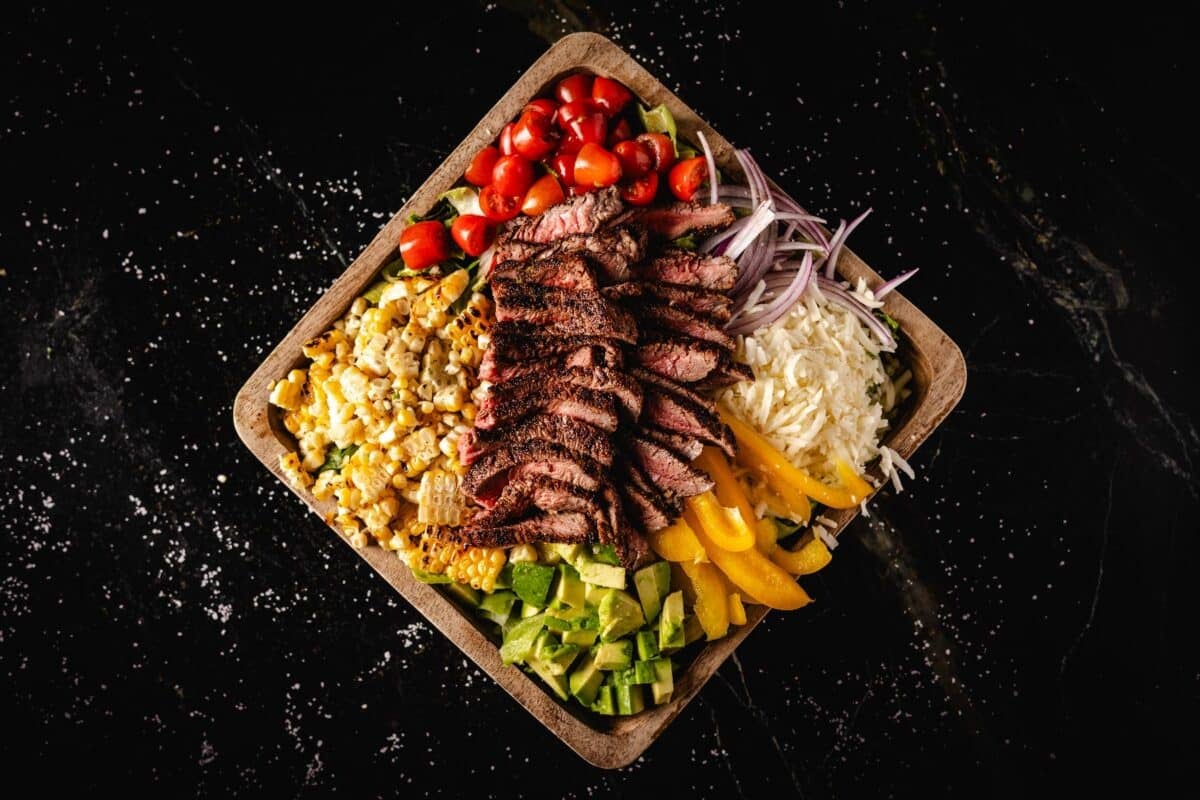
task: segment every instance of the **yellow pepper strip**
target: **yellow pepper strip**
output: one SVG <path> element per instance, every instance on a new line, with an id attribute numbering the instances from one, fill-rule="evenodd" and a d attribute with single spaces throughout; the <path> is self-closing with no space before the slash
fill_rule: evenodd
<path id="1" fill-rule="evenodd" d="M 741 600 L 740 594 L 735 592 L 728 595 L 729 617 L 730 623 L 736 625 L 745 625 L 747 620 L 745 608 Z"/>
<path id="2" fill-rule="evenodd" d="M 836 462 L 836 470 L 839 477 L 848 490 L 853 494 L 861 498 L 867 498 L 875 489 L 854 471 L 844 460 L 838 459 Z"/>
<path id="3" fill-rule="evenodd" d="M 757 547 L 767 554 L 776 547 L 774 525 L 767 526 L 760 524 L 741 484 L 734 474 L 722 452 L 713 446 L 706 446 L 692 464 L 707 473 L 714 481 L 714 494 L 722 506 L 739 509 L 744 520 L 755 529 Z"/>
<path id="4" fill-rule="evenodd" d="M 708 558 L 703 547 L 688 523 L 682 517 L 666 528 L 647 535 L 648 542 L 656 554 L 665 560 L 675 562 L 707 562 Z"/>
<path id="5" fill-rule="evenodd" d="M 693 609 L 709 641 L 721 638 L 727 634 L 730 622 L 728 603 L 724 580 L 718 569 L 710 564 L 682 562 L 680 566 L 694 587 L 696 594 Z"/>
<path id="6" fill-rule="evenodd" d="M 790 551 L 784 548 L 779 548 L 770 554 L 771 561 L 793 575 L 799 576 L 815 573 L 830 563 L 833 555 L 820 537 L 810 535 L 806 541 L 802 541 L 796 549 Z"/>
<path id="7" fill-rule="evenodd" d="M 742 593 L 756 602 L 780 610 L 794 610 L 810 603 L 812 598 L 788 574 L 755 548 L 733 553 L 716 546 L 703 529 L 695 529 L 695 534 L 709 555 L 710 559 Z"/>
<path id="8" fill-rule="evenodd" d="M 843 509 L 856 507 L 868 494 L 860 494 L 826 485 L 794 466 L 758 432 L 720 405 L 718 409 L 722 419 L 733 431 L 739 445 L 738 459 L 740 463 L 757 470 L 787 503 L 800 521 L 807 521 L 807 515 L 800 519 L 802 507 L 797 495 L 806 495 L 831 508 Z"/>
<path id="9" fill-rule="evenodd" d="M 736 508 L 724 508 L 710 491 L 685 499 L 685 507 L 691 513 L 691 517 L 716 545 L 728 551 L 738 552 L 755 547 L 756 535 Z"/>

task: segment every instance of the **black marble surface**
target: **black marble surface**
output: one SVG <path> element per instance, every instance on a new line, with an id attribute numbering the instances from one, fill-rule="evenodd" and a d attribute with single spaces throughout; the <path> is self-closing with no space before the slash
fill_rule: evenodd
<path id="1" fill-rule="evenodd" d="M 255 18 L 242 9 L 140 12 L 6 10 L 0 49 L 4 215 L 0 232 L 0 477 L 0 715 L 5 776 L 41 775 L 42 784 L 193 795 L 620 796 L 1017 796 L 1130 781 L 1151 797 L 1194 764 L 1200 671 L 1194 652 L 1198 488 L 1193 339 L 1198 162 L 1190 114 L 1196 49 L 1182 20 L 1142 7 L 1080 15 L 1046 8 L 805 4 L 799 24 L 764 6 L 719 3 L 584 6 L 571 0 L 546 11 L 529 2 L 454 3 L 341 17 L 296 9 Z M 231 398 L 255 365 L 526 66 L 564 31 L 588 28 L 615 38 L 814 210 L 844 216 L 869 203 L 876 213 L 854 237 L 856 250 L 885 275 L 921 266 L 906 293 L 961 344 L 971 368 L 966 399 L 914 460 L 920 478 L 850 527 L 832 566 L 808 584 L 819 603 L 804 612 L 771 616 L 639 762 L 610 774 L 581 763 L 406 605 L 246 452 L 231 428 Z"/>

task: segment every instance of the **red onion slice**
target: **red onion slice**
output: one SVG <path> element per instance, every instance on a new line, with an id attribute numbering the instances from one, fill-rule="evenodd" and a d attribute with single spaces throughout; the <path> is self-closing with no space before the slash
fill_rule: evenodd
<path id="1" fill-rule="evenodd" d="M 832 279 L 835 273 L 836 264 L 846 239 L 861 222 L 871 213 L 872 209 L 868 208 L 861 215 L 845 225 L 844 229 L 839 225 L 840 238 L 835 234 L 836 243 L 831 242 L 830 250 L 825 263 L 824 277 Z"/>
<path id="2" fill-rule="evenodd" d="M 707 139 L 702 130 L 697 130 L 696 133 L 702 148 L 706 162 L 708 174 L 710 191 L 710 205 L 715 205 L 718 201 L 718 195 L 719 189 L 717 181 L 717 172 L 715 160 Z"/>
<path id="3" fill-rule="evenodd" d="M 727 327 L 726 331 L 732 335 L 744 335 L 776 321 L 794 305 L 806 289 L 813 275 L 812 253 L 806 253 L 786 290 L 766 305 Z"/>
<path id="4" fill-rule="evenodd" d="M 886 348 L 892 350 L 896 349 L 896 342 L 888 329 L 874 314 L 846 289 L 836 282 L 819 275 L 815 283 L 830 302 L 834 302 L 846 308 L 850 311 L 871 330 Z"/>
<path id="5" fill-rule="evenodd" d="M 912 277 L 919 271 L 919 268 L 915 268 L 888 281 L 882 285 L 873 293 L 876 299 L 881 299 Z"/>

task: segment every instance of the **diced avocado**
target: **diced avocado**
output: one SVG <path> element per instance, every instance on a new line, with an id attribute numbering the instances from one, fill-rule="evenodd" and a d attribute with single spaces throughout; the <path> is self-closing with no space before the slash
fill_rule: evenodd
<path id="1" fill-rule="evenodd" d="M 609 565 L 620 566 L 620 561 L 612 544 L 597 544 L 592 546 L 592 560 Z"/>
<path id="2" fill-rule="evenodd" d="M 511 591 L 498 591 L 493 593 L 485 595 L 481 600 L 478 607 L 479 613 L 483 616 L 502 626 L 508 621 L 518 597 Z"/>
<path id="3" fill-rule="evenodd" d="M 649 685 L 656 679 L 656 673 L 652 661 L 634 661 L 630 667 L 613 672 L 613 682 L 617 685 Z"/>
<path id="4" fill-rule="evenodd" d="M 621 640 L 613 642 L 602 643 L 595 648 L 593 659 L 598 669 L 605 670 L 619 670 L 628 668 L 633 663 L 633 642 L 629 640 Z"/>
<path id="5" fill-rule="evenodd" d="M 592 711 L 602 715 L 612 716 L 616 713 L 613 686 L 601 686 L 597 693 L 596 698 L 590 707 Z"/>
<path id="6" fill-rule="evenodd" d="M 500 589 L 513 589 L 512 579 L 514 563 L 506 562 L 497 576 L 495 583 L 495 588 Z"/>
<path id="7" fill-rule="evenodd" d="M 634 576 L 634 584 L 647 621 L 651 621 L 657 617 L 661 609 L 662 599 L 669 593 L 670 581 L 670 564 L 665 561 L 659 561 L 637 571 Z"/>
<path id="8" fill-rule="evenodd" d="M 644 710 L 644 697 L 641 685 L 615 685 L 615 692 L 617 713 L 623 715 L 631 715 Z"/>
<path id="9" fill-rule="evenodd" d="M 557 609 L 570 608 L 581 608 L 585 605 L 584 596 L 584 585 L 574 567 L 560 563 L 558 567 L 559 575 L 554 591 L 552 607 Z"/>
<path id="10" fill-rule="evenodd" d="M 609 588 L 593 584 L 585 583 L 585 604 L 592 607 L 597 607 L 605 594 L 606 594 Z"/>
<path id="11" fill-rule="evenodd" d="M 584 606 L 577 608 L 552 608 L 547 613 L 547 627 L 560 631 L 587 629 L 599 629 L 597 612 Z"/>
<path id="12" fill-rule="evenodd" d="M 469 607 L 474 608 L 479 605 L 481 596 L 479 592 L 467 585 L 453 581 L 445 585 L 445 591 L 452 596 L 453 599 Z"/>
<path id="13" fill-rule="evenodd" d="M 542 609 L 536 606 L 533 606 L 527 603 L 522 603 L 519 616 L 522 619 L 528 618 L 536 615 L 542 612 Z"/>
<path id="14" fill-rule="evenodd" d="M 564 561 L 570 564 L 574 565 L 587 551 L 584 545 L 576 544 L 548 543 L 541 543 L 537 546 L 542 556 L 540 560 L 545 563 L 554 564 Z"/>
<path id="15" fill-rule="evenodd" d="M 673 693 L 673 683 L 672 664 L 670 658 L 660 658 L 653 662 L 655 670 L 655 679 L 650 685 L 651 694 L 656 705 L 661 705 L 669 701 Z"/>
<path id="16" fill-rule="evenodd" d="M 639 659 L 647 661 L 653 660 L 659 655 L 658 640 L 656 635 L 651 631 L 639 631 L 636 635 L 635 639 Z"/>
<path id="17" fill-rule="evenodd" d="M 417 568 L 411 569 L 413 575 L 418 581 L 429 584 L 449 584 L 455 582 L 450 577 L 440 573 L 433 573 Z"/>
<path id="18" fill-rule="evenodd" d="M 598 608 L 601 641 L 612 642 L 636 630 L 645 623 L 643 612 L 640 603 L 627 593 L 617 589 L 610 589 L 602 599 Z"/>
<path id="19" fill-rule="evenodd" d="M 696 615 L 689 615 L 685 618 L 684 625 L 684 641 L 685 645 L 690 644 L 705 636 L 702 624 Z"/>
<path id="20" fill-rule="evenodd" d="M 584 648 L 592 646 L 596 641 L 598 637 L 598 630 L 594 629 L 580 629 L 564 631 L 561 634 L 562 642 L 569 644 L 574 644 Z"/>
<path id="21" fill-rule="evenodd" d="M 562 561 L 561 556 L 557 550 L 555 545 L 551 543 L 539 543 L 536 545 L 539 555 L 538 561 L 543 564 L 552 565 L 556 565 Z"/>
<path id="22" fill-rule="evenodd" d="M 504 663 L 509 664 L 523 662 L 528 658 L 539 635 L 545 626 L 545 614 L 539 614 L 516 622 L 505 634 L 503 642 L 500 648 L 500 654 Z"/>
<path id="23" fill-rule="evenodd" d="M 683 625 L 684 619 L 682 591 L 676 591 L 665 598 L 659 622 L 659 646 L 660 652 L 665 652 L 683 647 L 685 643 Z"/>
<path id="24" fill-rule="evenodd" d="M 549 648 L 549 657 L 537 659 L 546 665 L 551 674 L 558 675 L 565 675 L 576 660 L 582 649 L 577 645 L 571 644 L 559 644 Z"/>
<path id="25" fill-rule="evenodd" d="M 529 667 L 542 678 L 545 682 L 561 700 L 568 700 L 569 694 L 568 679 L 565 674 L 555 674 L 546 663 L 536 659 L 532 659 L 527 662 Z"/>
<path id="26" fill-rule="evenodd" d="M 572 695 L 585 705 L 591 705 L 595 700 L 606 675 L 595 665 L 591 655 L 585 654 L 580 660 L 577 667 L 572 671 L 569 677 L 569 688 Z"/>
<path id="27" fill-rule="evenodd" d="M 589 562 L 579 562 L 578 569 L 580 577 L 585 583 L 617 589 L 624 589 L 626 584 L 626 572 L 623 568 L 595 561 Z"/>
<path id="28" fill-rule="evenodd" d="M 555 568 L 531 562 L 521 562 L 512 565 L 512 587 L 517 596 L 525 603 L 535 606 L 540 607 L 545 605 L 555 573 Z"/>

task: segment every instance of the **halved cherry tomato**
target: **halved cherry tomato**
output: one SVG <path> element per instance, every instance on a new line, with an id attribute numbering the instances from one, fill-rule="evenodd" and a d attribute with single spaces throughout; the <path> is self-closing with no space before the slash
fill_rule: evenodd
<path id="1" fill-rule="evenodd" d="M 681 201 L 690 202 L 695 196 L 701 186 L 708 178 L 706 161 L 704 157 L 698 156 L 679 161 L 671 170 L 668 177 L 669 187 L 674 195 Z"/>
<path id="2" fill-rule="evenodd" d="M 553 100 L 546 98 L 537 98 L 527 103 L 522 112 L 532 112 L 552 120 L 555 116 L 558 106 Z"/>
<path id="3" fill-rule="evenodd" d="M 557 178 L 552 175 L 545 175 L 535 181 L 526 194 L 520 210 L 526 215 L 533 216 L 540 214 L 548 208 L 562 202 L 565 196 L 562 188 Z"/>
<path id="4" fill-rule="evenodd" d="M 659 187 L 659 177 L 657 173 L 650 171 L 640 178 L 620 187 L 621 197 L 627 202 L 635 206 L 643 206 L 648 205 L 654 201 Z"/>
<path id="5" fill-rule="evenodd" d="M 577 155 L 574 166 L 574 179 L 576 184 L 585 188 L 597 188 L 609 186 L 621 179 L 621 165 L 617 156 L 596 143 L 585 143 Z"/>
<path id="6" fill-rule="evenodd" d="M 550 162 L 550 167 L 557 175 L 564 186 L 571 187 L 574 183 L 574 168 L 575 156 L 578 150 L 571 152 L 565 152 L 560 146 L 559 150 Z"/>
<path id="7" fill-rule="evenodd" d="M 611 150 L 617 143 L 628 140 L 633 139 L 632 129 L 630 123 L 625 119 L 620 119 L 612 127 L 608 137 L 607 144 Z"/>
<path id="8" fill-rule="evenodd" d="M 674 145 L 667 135 L 659 133 L 644 133 L 637 136 L 635 140 L 648 146 L 654 156 L 654 169 L 661 174 L 671 167 L 675 162 L 676 157 Z"/>
<path id="9" fill-rule="evenodd" d="M 457 217 L 451 225 L 451 237 L 466 254 L 473 257 L 481 255 L 491 244 L 494 236 L 493 223 L 485 216 L 469 214 L 465 214 Z"/>
<path id="10" fill-rule="evenodd" d="M 597 112 L 572 119 L 568 124 L 567 129 L 570 135 L 585 144 L 590 142 L 601 145 L 605 142 L 607 131 L 607 125 L 603 115 Z"/>
<path id="11" fill-rule="evenodd" d="M 564 153 L 573 156 L 578 153 L 584 142 L 572 133 L 568 133 L 561 141 L 555 153 Z"/>
<path id="12" fill-rule="evenodd" d="M 614 153 L 620 160 L 624 176 L 633 179 L 638 179 L 653 171 L 654 167 L 654 155 L 644 143 L 632 140 L 625 140 L 617 143 L 612 149 Z"/>
<path id="13" fill-rule="evenodd" d="M 614 116 L 619 113 L 632 98 L 632 94 L 620 83 L 602 76 L 596 76 L 592 86 L 591 97 L 610 116 Z"/>
<path id="14" fill-rule="evenodd" d="M 422 270 L 446 260 L 449 256 L 449 244 L 443 223 L 436 220 L 413 223 L 402 232 L 399 242 L 399 252 L 406 266 L 413 270 Z"/>
<path id="15" fill-rule="evenodd" d="M 492 173 L 494 166 L 500 155 L 499 149 L 490 145 L 483 148 L 475 155 L 465 172 L 465 177 L 468 182 L 480 187 L 488 185 L 492 182 Z"/>
<path id="16" fill-rule="evenodd" d="M 567 77 L 557 84 L 555 94 L 561 103 L 568 103 L 577 100 L 591 97 L 593 81 L 592 77 L 585 74 L 579 73 Z"/>
<path id="17" fill-rule="evenodd" d="M 480 206 L 487 218 L 495 222 L 502 222 L 514 218 L 520 211 L 521 197 L 507 197 L 499 193 L 493 184 L 481 189 L 479 197 Z"/>
<path id="18" fill-rule="evenodd" d="M 518 154 L 501 156 L 493 167 L 492 180 L 492 185 L 502 196 L 517 198 L 523 196 L 535 179 L 535 173 L 532 163 Z"/>
<path id="19" fill-rule="evenodd" d="M 553 129 L 550 120 L 538 112 L 528 111 L 523 113 L 513 129 L 511 139 L 516 153 L 532 161 L 538 160 L 553 150 L 557 140 L 557 134 Z"/>
<path id="20" fill-rule="evenodd" d="M 558 109 L 556 117 L 557 124 L 564 130 L 568 130 L 570 123 L 574 120 L 594 113 L 602 115 L 599 108 L 588 98 L 562 104 Z"/>
<path id="21" fill-rule="evenodd" d="M 514 125 L 510 122 L 503 127 L 499 137 L 499 150 L 502 155 L 511 155 L 515 152 L 511 138 Z"/>

